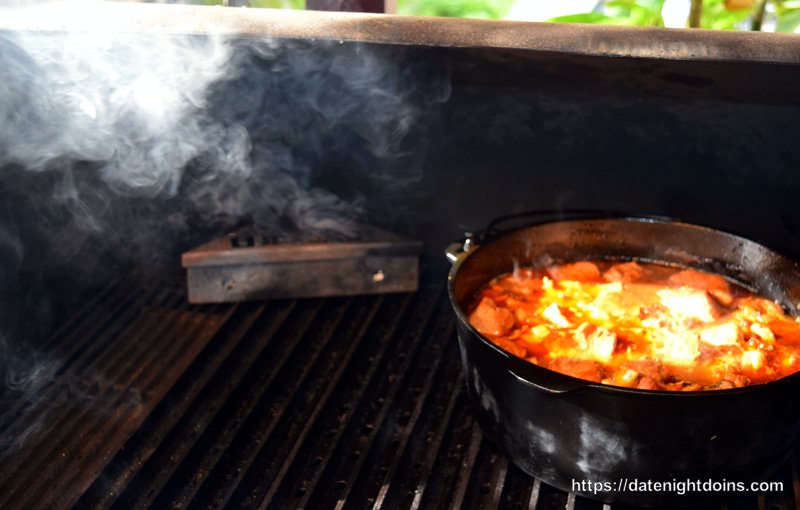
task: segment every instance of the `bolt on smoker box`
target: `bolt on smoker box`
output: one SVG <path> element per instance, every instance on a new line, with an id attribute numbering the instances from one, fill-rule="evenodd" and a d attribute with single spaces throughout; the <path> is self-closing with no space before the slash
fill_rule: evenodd
<path id="1" fill-rule="evenodd" d="M 337 234 L 312 234 L 299 232 L 274 236 L 265 235 L 252 229 L 244 229 L 202 245 L 182 255 L 182 265 L 187 271 L 188 298 L 190 303 L 215 303 L 263 299 L 338 296 L 416 291 L 418 284 L 421 243 L 374 227 L 359 226 L 354 236 L 347 237 Z"/>

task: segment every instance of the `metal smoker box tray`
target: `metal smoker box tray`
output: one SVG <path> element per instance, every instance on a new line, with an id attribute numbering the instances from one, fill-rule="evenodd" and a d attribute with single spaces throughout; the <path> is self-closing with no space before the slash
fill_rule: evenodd
<path id="1" fill-rule="evenodd" d="M 337 296 L 416 291 L 418 284 L 421 243 L 374 227 L 360 226 L 355 237 L 351 239 L 326 237 L 299 233 L 274 237 L 265 236 L 249 229 L 245 229 L 202 245 L 182 255 L 182 265 L 187 271 L 188 300 L 192 303 L 214 303 L 262 299 Z"/>

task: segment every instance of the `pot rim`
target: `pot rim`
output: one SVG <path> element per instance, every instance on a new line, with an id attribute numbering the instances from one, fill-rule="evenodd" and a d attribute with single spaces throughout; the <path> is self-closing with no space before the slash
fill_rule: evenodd
<path id="1" fill-rule="evenodd" d="M 670 218 L 641 215 L 604 215 L 598 212 L 597 216 L 587 216 L 576 218 L 551 219 L 510 229 L 481 244 L 473 245 L 454 259 L 447 278 L 448 297 L 459 322 L 483 344 L 504 358 L 504 367 L 522 382 L 546 391 L 557 394 L 580 390 L 593 391 L 622 395 L 641 396 L 649 398 L 706 398 L 723 397 L 760 391 L 764 391 L 800 380 L 800 371 L 794 373 L 773 381 L 743 387 L 717 390 L 676 391 L 662 390 L 649 390 L 608 385 L 575 377 L 548 369 L 529 362 L 512 354 L 493 343 L 471 325 L 465 313 L 456 301 L 454 287 L 461 267 L 468 257 L 480 250 L 483 246 L 520 231 L 548 224 L 608 220 L 623 222 L 632 222 L 668 224 L 716 234 L 720 234 L 756 244 L 781 257 L 792 259 L 772 249 L 757 241 L 718 229 Z M 543 377 L 554 379 L 560 382 L 561 389 L 553 390 L 539 384 L 528 374 L 537 374 Z"/>

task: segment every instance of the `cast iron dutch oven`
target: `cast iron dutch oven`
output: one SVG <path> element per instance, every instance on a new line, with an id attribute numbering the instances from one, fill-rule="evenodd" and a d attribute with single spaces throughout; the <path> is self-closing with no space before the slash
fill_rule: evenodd
<path id="1" fill-rule="evenodd" d="M 675 481 L 690 480 L 749 483 L 766 479 L 787 459 L 797 443 L 800 426 L 800 372 L 768 384 L 735 389 L 701 392 L 664 392 L 611 387 L 557 373 L 521 360 L 488 341 L 467 322 L 467 308 L 480 288 L 492 278 L 512 270 L 515 264 L 541 266 L 584 259 L 610 259 L 659 261 L 721 273 L 780 303 L 791 313 L 796 313 L 800 304 L 800 268 L 796 262 L 748 239 L 700 226 L 660 218 L 642 217 L 616 217 L 588 218 L 582 213 L 572 213 L 568 219 L 550 220 L 498 234 L 493 227 L 465 243 L 461 250 L 447 252 L 453 262 L 448 281 L 449 298 L 457 316 L 458 337 L 467 390 L 484 434 L 524 471 L 564 490 L 574 490 L 573 481 L 603 482 L 616 489 L 626 481 Z M 687 506 L 727 496 L 712 492 L 599 491 L 575 491 L 593 499 L 645 506 Z"/>

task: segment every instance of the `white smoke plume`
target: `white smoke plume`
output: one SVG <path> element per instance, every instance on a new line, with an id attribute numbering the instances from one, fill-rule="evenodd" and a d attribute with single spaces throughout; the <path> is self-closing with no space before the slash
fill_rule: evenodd
<path id="1" fill-rule="evenodd" d="M 56 170 L 64 157 L 99 162 L 102 179 L 117 193 L 143 195 L 175 195 L 185 165 L 214 144 L 217 158 L 216 168 L 235 174 L 250 172 L 247 160 L 249 141 L 246 130 L 238 126 L 223 126 L 207 116 L 209 86 L 233 72 L 227 65 L 232 50 L 217 37 L 183 39 L 153 34 L 137 39 L 114 34 L 71 34 L 66 37 L 48 37 L 41 34 L 17 33 L 3 36 L 7 79 L 0 86 L 0 115 L 4 121 L 0 127 L 4 162 L 17 163 L 33 171 Z"/>
<path id="2" fill-rule="evenodd" d="M 0 211 L 0 254 L 6 259 L 0 269 L 0 319 L 0 370 L 10 391 L 31 396 L 52 379 L 52 360 L 28 344 L 29 324 L 48 325 L 54 305 L 47 295 L 47 276 L 56 273 L 64 279 L 89 285 L 166 266 L 180 272 L 178 252 L 245 221 L 268 230 L 293 229 L 349 233 L 374 189 L 402 189 L 421 178 L 426 146 L 410 137 L 449 96 L 449 70 L 395 60 L 402 51 L 335 41 L 283 41 L 262 37 L 112 33 L 0 31 L 0 195 L 8 206 Z"/>

